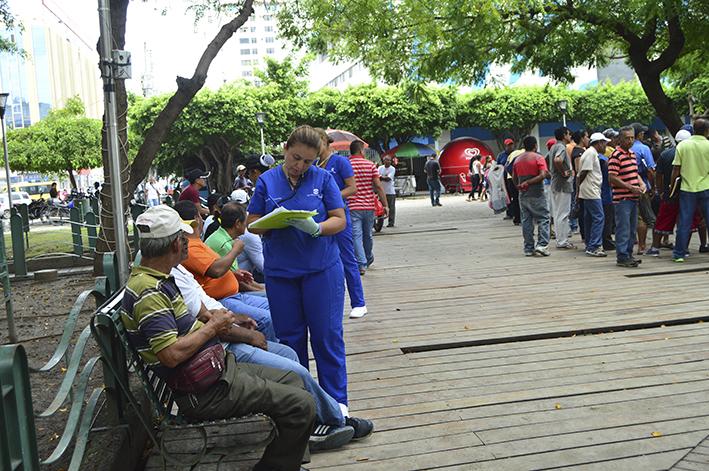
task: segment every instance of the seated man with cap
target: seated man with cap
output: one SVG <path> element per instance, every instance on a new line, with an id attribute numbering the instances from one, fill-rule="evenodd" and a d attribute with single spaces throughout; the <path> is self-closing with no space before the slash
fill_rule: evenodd
<path id="1" fill-rule="evenodd" d="M 151 208 L 136 218 L 136 226 L 140 233 L 141 265 L 133 268 L 122 299 L 121 318 L 128 332 L 129 340 L 140 353 L 147 366 L 170 385 L 181 414 L 193 420 L 223 419 L 255 413 L 267 414 L 276 424 L 278 433 L 254 468 L 258 470 L 298 470 L 307 450 L 309 438 L 315 422 L 315 402 L 296 373 L 252 364 L 236 362 L 233 353 L 225 352 L 220 342 L 238 341 L 233 315 L 225 310 L 214 310 L 205 324 L 190 313 L 170 271 L 186 257 L 188 245 L 185 234 L 192 235 L 194 228 L 182 222 L 177 212 L 164 204 Z M 210 366 L 206 375 L 192 375 L 196 367 Z M 211 361 L 205 363 L 198 361 L 203 357 Z"/>
<path id="2" fill-rule="evenodd" d="M 264 265 L 263 246 L 261 237 L 248 231 L 245 222 L 246 210 L 249 200 L 248 194 L 243 190 L 235 190 L 231 195 L 231 200 L 243 209 L 244 218 L 240 217 L 241 212 L 235 221 L 238 226 L 234 234 L 238 234 L 238 240 L 244 243 L 244 249 L 237 257 L 238 266 L 243 269 L 252 273 L 256 282 L 260 283 L 264 283 Z M 227 224 L 227 231 L 229 226 Z"/>
<path id="3" fill-rule="evenodd" d="M 244 189 L 251 191 L 253 186 L 252 182 L 247 178 L 246 173 L 246 165 L 238 165 L 236 171 L 237 169 L 237 176 L 233 183 L 233 190 Z"/>
<path id="4" fill-rule="evenodd" d="M 200 169 L 193 169 L 186 173 L 185 177 L 189 184 L 180 194 L 179 201 L 188 201 L 192 202 L 200 213 L 205 217 L 209 214 L 209 210 L 201 205 L 201 199 L 200 201 L 199 191 L 207 186 L 206 180 L 211 174 L 211 172 L 206 172 Z"/>
<path id="5" fill-rule="evenodd" d="M 240 284 L 254 286 L 253 276 L 248 272 L 233 265 L 238 254 L 243 248 L 243 244 L 233 244 L 231 248 L 224 256 L 220 256 L 199 238 L 203 222 L 201 216 L 193 205 L 188 202 L 179 202 L 174 208 L 185 223 L 191 225 L 195 230 L 193 234 L 188 234 L 188 258 L 182 262 L 183 266 L 189 270 L 208 295 L 218 300 L 227 308 L 234 312 L 244 314 L 255 320 L 268 340 L 277 341 L 271 318 L 268 300 L 265 296 L 240 292 Z"/>

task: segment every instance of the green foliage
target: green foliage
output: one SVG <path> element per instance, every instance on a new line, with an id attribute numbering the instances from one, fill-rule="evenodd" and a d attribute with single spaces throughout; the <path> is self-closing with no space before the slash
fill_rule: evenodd
<path id="1" fill-rule="evenodd" d="M 499 140 L 511 136 L 518 140 L 530 133 L 535 124 L 546 121 L 557 121 L 561 117 L 557 104 L 560 99 L 567 99 L 569 106 L 569 113 L 573 113 L 574 107 L 573 92 L 562 87 L 548 87 L 520 87 L 477 90 L 460 97 L 458 120 L 458 125 L 462 127 L 480 126 L 490 129 Z"/>
<path id="2" fill-rule="evenodd" d="M 46 118 L 27 128 L 15 129 L 8 132 L 8 149 L 11 169 L 18 171 L 34 171 L 42 173 L 57 173 L 67 171 L 73 183 L 72 171 L 87 168 L 94 168 L 101 165 L 101 120 L 84 117 L 84 105 L 77 96 L 68 100 L 64 108 L 52 111 Z"/>
<path id="3" fill-rule="evenodd" d="M 0 0 L 0 26 L 3 31 L 11 31 L 17 26 L 16 21 L 10 10 L 7 0 Z M 0 52 L 4 52 L 17 53 L 23 55 L 26 53 L 7 37 L 0 35 Z M 22 29 L 21 24 L 18 28 Z"/>
<path id="4" fill-rule="evenodd" d="M 587 127 L 593 129 L 597 128 L 618 127 L 634 122 L 649 123 L 655 115 L 655 111 L 649 102 L 641 87 L 635 83 L 623 83 L 616 85 L 607 83 L 582 91 L 574 92 L 575 111 L 571 114 L 572 118 L 585 123 Z"/>

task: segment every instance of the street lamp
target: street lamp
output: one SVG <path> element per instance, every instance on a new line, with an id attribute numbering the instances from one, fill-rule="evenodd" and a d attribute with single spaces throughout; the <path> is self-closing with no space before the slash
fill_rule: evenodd
<path id="1" fill-rule="evenodd" d="M 4 154 L 4 160 L 6 175 L 7 186 L 8 196 L 8 204 L 10 213 L 12 209 L 12 204 L 11 185 L 9 161 L 8 156 L 7 143 L 5 131 L 5 112 L 9 93 L 0 93 L 0 119 L 2 126 L 2 134 Z"/>
<path id="2" fill-rule="evenodd" d="M 257 112 L 256 111 L 255 116 L 260 128 L 261 144 L 262 152 L 261 156 L 265 154 L 264 128 L 267 114 L 264 112 Z"/>
<path id="3" fill-rule="evenodd" d="M 565 128 L 566 125 L 566 111 L 567 113 L 568 104 L 567 100 L 563 99 L 562 99 L 557 102 L 557 105 L 562 114 L 562 123 Z"/>

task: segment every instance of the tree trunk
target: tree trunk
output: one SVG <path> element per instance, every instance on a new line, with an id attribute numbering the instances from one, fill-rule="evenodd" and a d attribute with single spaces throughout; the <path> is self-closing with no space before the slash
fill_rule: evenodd
<path id="1" fill-rule="evenodd" d="M 144 140 L 130 169 L 129 190 L 133 191 L 146 176 L 155 157 L 174 122 L 178 119 L 181 113 L 204 84 L 211 63 L 224 45 L 247 20 L 253 11 L 252 4 L 254 0 L 245 0 L 238 16 L 223 26 L 204 51 L 191 79 L 177 77 L 178 90 L 169 100 L 151 127 L 147 130 Z"/>
<path id="2" fill-rule="evenodd" d="M 77 183 L 73 173 L 73 169 L 71 165 L 69 164 L 66 169 L 68 173 L 70 182 L 71 188 L 75 190 L 79 188 L 77 188 Z"/>
<path id="3" fill-rule="evenodd" d="M 652 72 L 648 72 L 638 67 L 634 67 L 643 89 L 650 103 L 656 111 L 657 115 L 667 127 L 674 136 L 684 124 L 672 101 L 666 94 L 661 84 L 660 75 Z"/>

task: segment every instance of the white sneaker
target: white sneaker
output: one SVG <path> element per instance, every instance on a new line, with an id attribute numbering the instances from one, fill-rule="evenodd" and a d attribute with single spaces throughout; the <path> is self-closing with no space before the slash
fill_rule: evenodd
<path id="1" fill-rule="evenodd" d="M 368 312 L 366 306 L 360 306 L 362 307 L 357 307 L 353 308 L 351 312 L 349 317 L 352 318 L 359 318 L 364 317 L 367 313 Z"/>

